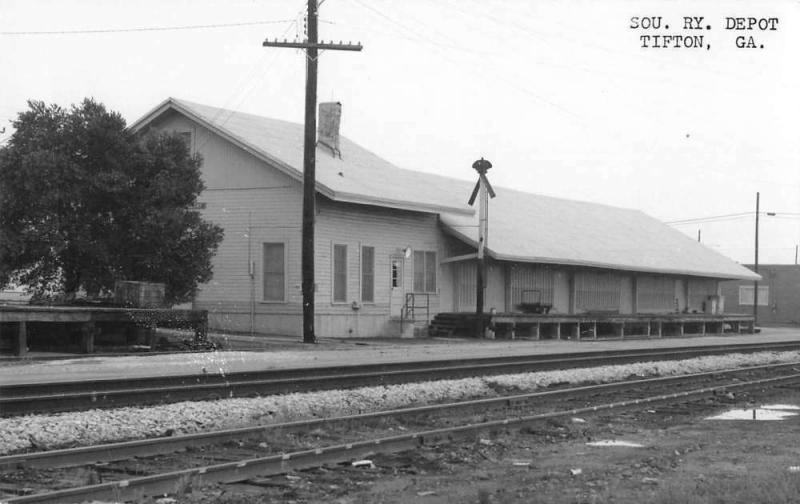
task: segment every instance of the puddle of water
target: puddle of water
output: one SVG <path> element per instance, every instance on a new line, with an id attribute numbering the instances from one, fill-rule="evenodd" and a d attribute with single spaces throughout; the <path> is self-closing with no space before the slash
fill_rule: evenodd
<path id="1" fill-rule="evenodd" d="M 705 418 L 707 420 L 742 420 L 775 421 L 798 415 L 796 412 L 774 409 L 758 408 L 736 409 L 727 411 L 717 415 Z M 754 417 L 755 410 L 755 419 Z"/>
<path id="2" fill-rule="evenodd" d="M 764 409 L 775 410 L 782 410 L 787 411 L 800 410 L 800 406 L 793 405 L 779 404 L 775 404 L 773 405 L 763 405 L 760 407 Z"/>
<path id="3" fill-rule="evenodd" d="M 619 440 L 600 440 L 602 441 L 589 442 L 585 444 L 589 446 L 606 447 L 643 447 L 643 445 L 636 443 L 627 441 Z"/>

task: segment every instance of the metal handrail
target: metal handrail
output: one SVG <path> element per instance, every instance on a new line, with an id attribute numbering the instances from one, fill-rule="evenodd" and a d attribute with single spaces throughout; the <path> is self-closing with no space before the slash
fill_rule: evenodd
<path id="1" fill-rule="evenodd" d="M 405 319 L 416 320 L 416 310 L 417 306 L 416 299 L 417 296 L 424 296 L 426 301 L 425 305 L 424 305 L 426 317 L 425 316 L 426 324 L 430 324 L 430 293 L 418 293 L 410 292 L 405 294 L 404 306 L 401 308 L 400 317 L 400 331 L 402 335 Z"/>

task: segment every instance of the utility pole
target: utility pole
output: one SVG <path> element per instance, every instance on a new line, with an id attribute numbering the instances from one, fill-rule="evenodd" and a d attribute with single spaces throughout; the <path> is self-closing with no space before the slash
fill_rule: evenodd
<path id="1" fill-rule="evenodd" d="M 318 42 L 317 16 L 318 12 L 317 0 L 307 0 L 307 39 L 303 41 L 275 41 L 264 40 L 262 47 L 304 48 L 306 53 L 305 123 L 303 167 L 304 171 L 303 186 L 302 235 L 301 267 L 302 276 L 303 318 L 303 343 L 316 343 L 314 325 L 315 313 L 314 288 L 315 284 L 314 271 L 314 234 L 315 206 L 316 116 L 318 57 L 318 50 L 335 50 L 358 51 L 362 49 L 361 43 L 351 44 Z"/>
<path id="2" fill-rule="evenodd" d="M 495 194 L 485 174 L 492 166 L 490 162 L 482 158 L 471 165 L 478 172 L 479 178 L 469 200 L 469 205 L 473 205 L 477 196 L 479 196 L 479 221 L 477 263 L 476 322 L 477 337 L 483 337 L 485 328 L 483 318 L 486 269 L 486 255 L 485 250 L 488 238 L 488 207 L 489 197 L 495 198 Z"/>
<path id="3" fill-rule="evenodd" d="M 759 207 L 760 197 L 760 193 L 757 191 L 756 200 L 755 231 L 755 251 L 754 272 L 758 275 L 759 259 L 759 216 L 760 212 Z M 759 284 L 758 280 L 754 280 L 754 300 L 753 304 L 754 322 L 754 327 L 757 323 L 758 319 L 758 290 Z"/>

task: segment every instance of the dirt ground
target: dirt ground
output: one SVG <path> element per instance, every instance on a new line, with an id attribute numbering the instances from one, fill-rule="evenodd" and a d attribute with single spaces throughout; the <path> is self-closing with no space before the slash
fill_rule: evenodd
<path id="1" fill-rule="evenodd" d="M 768 393 L 673 407 L 644 411 L 548 422 L 512 432 L 485 433 L 472 440 L 396 454 L 371 456 L 370 463 L 357 468 L 350 465 L 295 472 L 234 485 L 186 486 L 186 494 L 174 496 L 177 503 L 254 503 L 258 502 L 355 504 L 360 503 L 611 503 L 630 504 L 646 502 L 662 503 L 800 502 L 800 415 L 776 421 L 730 420 L 704 420 L 705 416 L 732 408 L 774 403 L 800 405 L 798 390 L 780 389 Z M 592 447 L 585 443 L 600 440 L 614 440 L 638 443 L 642 447 Z"/>

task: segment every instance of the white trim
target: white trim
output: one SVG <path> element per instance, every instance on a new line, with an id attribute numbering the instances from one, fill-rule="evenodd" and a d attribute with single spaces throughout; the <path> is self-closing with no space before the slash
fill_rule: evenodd
<path id="1" fill-rule="evenodd" d="M 463 261 L 468 260 L 477 259 L 478 256 L 477 253 L 473 253 L 467 254 L 457 256 L 453 256 L 439 261 L 439 264 L 444 264 Z"/>

